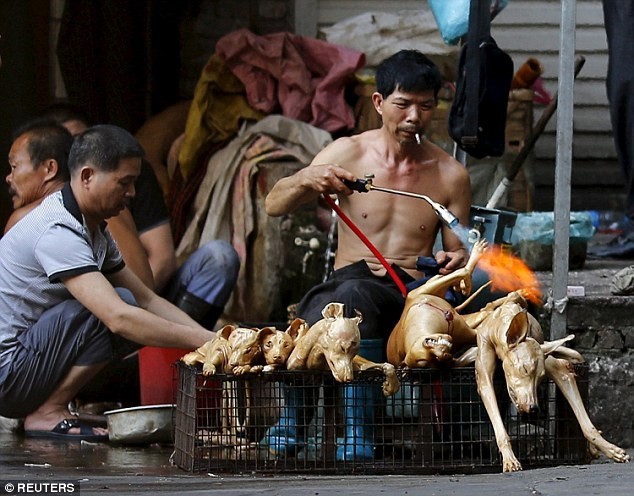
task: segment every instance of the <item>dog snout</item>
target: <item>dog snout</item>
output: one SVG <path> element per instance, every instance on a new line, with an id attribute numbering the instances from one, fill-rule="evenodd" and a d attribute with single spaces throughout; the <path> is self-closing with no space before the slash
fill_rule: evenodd
<path id="1" fill-rule="evenodd" d="M 531 414 L 536 414 L 538 413 L 540 409 L 538 405 L 534 403 L 532 404 L 530 404 L 528 408 L 528 413 Z"/>

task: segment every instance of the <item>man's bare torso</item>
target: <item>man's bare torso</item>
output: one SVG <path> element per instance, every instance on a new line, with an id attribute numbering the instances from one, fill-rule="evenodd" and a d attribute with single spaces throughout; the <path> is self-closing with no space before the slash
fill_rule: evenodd
<path id="1" fill-rule="evenodd" d="M 423 275 L 415 269 L 417 256 L 431 256 L 437 232 L 440 227 L 438 218 L 426 201 L 376 191 L 365 193 L 355 193 L 350 196 L 340 195 L 339 201 L 343 210 L 377 248 L 389 263 L 396 263 L 416 279 Z M 424 141 L 414 149 L 414 153 L 401 157 L 395 157 L 388 149 L 381 137 L 381 129 L 346 139 L 345 155 L 339 159 L 332 156 L 328 158 L 362 179 L 366 173 L 374 174 L 373 183 L 378 186 L 424 194 L 445 206 L 451 202 L 454 161 L 446 153 L 431 143 Z M 377 275 L 385 273 L 385 269 L 362 241 L 345 223 L 339 222 L 339 246 L 335 261 L 336 269 L 364 259 Z"/>

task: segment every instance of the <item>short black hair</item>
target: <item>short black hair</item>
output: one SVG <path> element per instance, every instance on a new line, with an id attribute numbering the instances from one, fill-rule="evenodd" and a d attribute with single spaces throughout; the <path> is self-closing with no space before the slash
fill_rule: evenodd
<path id="1" fill-rule="evenodd" d="M 103 171 L 113 171 L 117 169 L 121 160 L 127 158 L 140 158 L 144 157 L 144 151 L 137 139 L 124 129 L 113 125 L 98 125 L 89 128 L 80 135 L 76 136 L 70 152 L 69 163 L 69 168 L 72 173 L 88 163 Z"/>
<path id="2" fill-rule="evenodd" d="M 73 141 L 71 133 L 62 125 L 52 120 L 44 119 L 34 119 L 26 123 L 15 130 L 13 134 L 13 142 L 19 137 L 24 135 L 28 136 L 27 150 L 30 158 L 35 167 L 49 159 L 55 159 L 58 165 L 58 170 L 57 177 L 65 181 L 69 179 L 68 159 Z"/>
<path id="3" fill-rule="evenodd" d="M 397 89 L 408 92 L 419 92 L 433 90 L 435 98 L 442 86 L 442 77 L 436 65 L 426 56 L 417 50 L 408 49 L 399 51 L 381 62 L 378 66 L 376 72 L 376 82 L 377 90 L 385 99 Z"/>

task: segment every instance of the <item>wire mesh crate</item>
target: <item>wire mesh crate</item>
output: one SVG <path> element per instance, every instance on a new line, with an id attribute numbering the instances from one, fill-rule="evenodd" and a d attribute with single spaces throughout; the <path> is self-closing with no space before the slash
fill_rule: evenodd
<path id="1" fill-rule="evenodd" d="M 371 473 L 409 474 L 501 471 L 501 461 L 491 424 L 477 392 L 474 367 L 439 370 L 425 369 L 399 370 L 401 388 L 396 395 L 386 398 L 381 394 L 382 373 L 367 370 L 351 383 L 336 383 L 329 372 L 297 371 L 281 371 L 248 376 L 220 375 L 204 378 L 199 369 L 179 363 L 175 428 L 175 463 L 182 469 L 193 472 L 230 473 L 307 473 L 340 474 Z M 539 388 L 541 412 L 528 416 L 519 415 L 509 403 L 503 376 L 499 370 L 495 382 L 499 405 L 517 457 L 525 468 L 589 462 L 587 445 L 571 409 L 552 383 L 545 380 Z M 587 368 L 578 367 L 578 387 L 587 402 Z"/>

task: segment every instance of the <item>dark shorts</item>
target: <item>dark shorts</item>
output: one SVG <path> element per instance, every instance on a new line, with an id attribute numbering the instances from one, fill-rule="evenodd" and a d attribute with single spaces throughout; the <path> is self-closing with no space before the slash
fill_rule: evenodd
<path id="1" fill-rule="evenodd" d="M 386 341 L 393 328 L 398 321 L 404 307 L 405 299 L 394 282 L 389 275 L 379 277 L 373 274 L 365 261 L 360 261 L 334 271 L 331 275 L 329 280 L 312 288 L 302 299 L 298 305 L 297 316 L 307 321 L 311 325 L 323 318 L 321 312 L 328 303 L 335 302 L 343 303 L 345 315 L 349 317 L 355 317 L 355 310 L 361 312 L 363 320 L 360 325 L 362 339 L 382 339 Z M 414 279 L 401 269 L 393 265 L 395 270 L 404 283 L 411 283 Z"/>
<path id="2" fill-rule="evenodd" d="M 36 324 L 20 335 L 10 363 L 0 369 L 0 415 L 15 418 L 24 417 L 38 408 L 49 396 L 73 366 L 88 366 L 103 363 L 118 357 L 124 357 L 141 346 L 112 334 L 101 322 L 76 300 L 68 300 L 44 312 Z M 128 303 L 135 304 L 134 299 L 128 290 L 116 289 L 121 297 Z"/>

